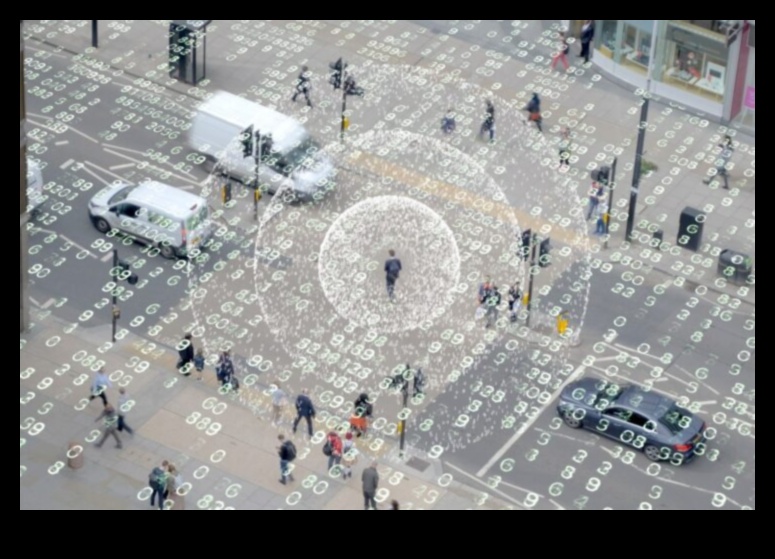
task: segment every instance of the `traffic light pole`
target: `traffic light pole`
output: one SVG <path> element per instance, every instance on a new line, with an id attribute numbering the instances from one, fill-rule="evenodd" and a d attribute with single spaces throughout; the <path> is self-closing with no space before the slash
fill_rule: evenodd
<path id="1" fill-rule="evenodd" d="M 92 42 L 92 47 L 97 48 L 98 48 L 98 20 L 91 20 Z"/>
<path id="2" fill-rule="evenodd" d="M 525 325 L 529 327 L 532 310 L 532 301 L 534 278 L 534 271 L 536 267 L 536 254 L 538 242 L 537 241 L 538 235 L 534 234 L 531 239 L 530 258 L 530 263 L 528 283 L 528 292 L 526 308 L 527 314 Z"/>
<path id="3" fill-rule="evenodd" d="M 343 141 L 346 128 L 346 103 L 347 95 L 345 81 L 346 83 L 345 73 L 346 75 L 346 69 L 345 71 L 346 64 L 343 59 L 342 64 L 341 75 L 342 102 L 341 123 L 340 136 L 340 140 Z"/>
<path id="4" fill-rule="evenodd" d="M 609 191 L 605 225 L 605 231 L 606 235 L 604 243 L 604 248 L 607 249 L 610 235 L 609 236 L 614 191 L 616 179 L 617 157 L 614 157 L 611 167 L 610 176 L 608 181 Z"/>
<path id="5" fill-rule="evenodd" d="M 113 268 L 115 275 L 116 273 L 115 280 L 116 285 L 112 291 L 112 304 L 111 308 L 112 316 L 112 342 L 116 343 L 117 323 L 120 313 L 117 304 L 117 292 L 119 260 L 117 249 L 113 249 Z"/>
<path id="6" fill-rule="evenodd" d="M 635 158 L 635 165 L 633 171 L 632 187 L 630 193 L 629 209 L 625 237 L 630 242 L 633 229 L 634 223 L 641 171 L 646 128 L 649 102 L 649 97 L 644 95 L 641 111 Z"/>
<path id="7" fill-rule="evenodd" d="M 259 183 L 260 173 L 259 169 L 261 161 L 261 134 L 259 130 L 256 130 L 255 135 L 254 149 L 255 167 L 255 176 L 254 205 L 254 220 L 258 221 L 258 203 L 260 196 L 260 181 Z"/>
<path id="8" fill-rule="evenodd" d="M 400 423 L 400 456 L 403 457 L 405 449 L 406 427 L 406 414 L 404 413 Z M 408 405 L 409 385 L 409 380 L 404 378 L 404 382 L 402 388 L 403 405 L 402 412 L 407 409 Z"/>

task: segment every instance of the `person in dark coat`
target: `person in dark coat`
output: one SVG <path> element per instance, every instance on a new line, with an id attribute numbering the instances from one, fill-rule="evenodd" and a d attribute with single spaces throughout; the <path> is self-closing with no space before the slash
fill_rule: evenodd
<path id="1" fill-rule="evenodd" d="M 311 89 L 311 82 L 309 68 L 305 65 L 302 67 L 297 79 L 296 90 L 291 100 L 295 102 L 298 95 L 302 94 L 305 98 L 309 107 L 312 108 L 312 104 L 310 98 L 309 93 Z"/>
<path id="2" fill-rule="evenodd" d="M 378 510 L 378 506 L 376 500 L 376 494 L 379 484 L 379 475 L 377 471 L 377 462 L 373 462 L 370 466 L 363 471 L 362 476 L 362 487 L 364 498 L 364 504 L 365 510 Z"/>
<path id="3" fill-rule="evenodd" d="M 580 39 L 581 45 L 581 49 L 580 56 L 584 58 L 585 63 L 589 62 L 591 44 L 594 37 L 594 24 L 592 20 L 586 20 L 582 27 Z"/>
<path id="4" fill-rule="evenodd" d="M 177 367 L 184 376 L 190 376 L 195 354 L 195 352 L 192 340 L 192 335 L 188 332 L 184 337 L 184 338 L 178 346 L 179 358 Z"/>
<path id="5" fill-rule="evenodd" d="M 297 412 L 297 416 L 294 421 L 292 430 L 295 435 L 299 423 L 303 417 L 306 420 L 308 428 L 308 433 L 311 438 L 313 435 L 313 429 L 312 420 L 316 414 L 315 408 L 309 396 L 309 390 L 305 388 L 297 398 L 295 404 Z"/>

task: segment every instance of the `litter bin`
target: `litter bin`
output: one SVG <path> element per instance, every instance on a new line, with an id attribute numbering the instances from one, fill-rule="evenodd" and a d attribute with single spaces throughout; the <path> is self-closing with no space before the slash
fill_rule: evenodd
<path id="1" fill-rule="evenodd" d="M 664 232 L 662 229 L 658 229 L 653 232 L 652 237 L 651 246 L 655 248 L 659 248 L 664 240 Z"/>
<path id="2" fill-rule="evenodd" d="M 742 284 L 746 283 L 751 273 L 753 264 L 752 260 L 748 255 L 729 249 L 721 250 L 718 263 L 718 274 L 727 278 L 727 280 L 735 284 Z"/>
<path id="3" fill-rule="evenodd" d="M 67 464 L 69 468 L 74 469 L 78 469 L 82 467 L 84 463 L 83 450 L 84 452 L 83 446 L 77 442 L 71 441 L 68 445 L 68 450 L 66 454 L 67 458 Z"/>
<path id="4" fill-rule="evenodd" d="M 679 224 L 679 229 L 677 237 L 677 245 L 696 252 L 700 249 L 702 243 L 703 227 L 706 217 L 702 211 L 691 207 L 685 207 L 680 215 Z"/>

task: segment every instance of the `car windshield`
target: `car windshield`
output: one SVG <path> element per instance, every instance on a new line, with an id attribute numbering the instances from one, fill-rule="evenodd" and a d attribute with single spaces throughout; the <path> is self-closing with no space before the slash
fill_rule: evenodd
<path id="1" fill-rule="evenodd" d="M 306 168 L 313 168 L 316 159 L 315 155 L 320 149 L 320 147 L 310 136 L 306 136 L 304 140 L 289 151 L 285 153 L 274 152 L 267 158 L 266 163 L 275 171 L 286 176 L 292 175 L 295 170 L 301 167 Z"/>
<path id="2" fill-rule="evenodd" d="M 187 223 L 187 229 L 190 231 L 194 231 L 208 218 L 207 206 L 202 206 L 197 212 L 188 218 Z"/>
<path id="3" fill-rule="evenodd" d="M 672 434 L 677 434 L 686 429 L 690 426 L 693 417 L 676 406 L 673 406 L 658 420 L 669 429 Z"/>
<path id="4" fill-rule="evenodd" d="M 131 191 L 135 187 L 131 186 L 126 186 L 114 194 L 109 201 L 109 205 L 112 206 L 125 200 Z"/>

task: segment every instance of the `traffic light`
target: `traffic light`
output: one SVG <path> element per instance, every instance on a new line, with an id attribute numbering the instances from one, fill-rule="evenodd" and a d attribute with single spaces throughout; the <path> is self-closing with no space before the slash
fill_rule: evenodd
<path id="1" fill-rule="evenodd" d="M 273 139 L 271 134 L 261 135 L 257 134 L 258 139 L 260 154 L 263 157 L 268 156 L 272 152 L 273 146 Z"/>
<path id="2" fill-rule="evenodd" d="M 136 285 L 138 282 L 138 276 L 130 270 L 130 265 L 128 262 L 119 260 L 117 265 L 116 276 L 115 276 L 117 280 L 126 280 L 128 284 L 132 285 Z"/>
<path id="3" fill-rule="evenodd" d="M 551 247 L 550 242 L 550 238 L 547 238 L 540 242 L 539 252 L 539 256 L 538 263 L 540 267 L 548 267 L 551 263 L 551 258 L 550 251 Z"/>
<path id="4" fill-rule="evenodd" d="M 342 86 L 342 76 L 344 69 L 347 67 L 347 63 L 343 62 L 342 58 L 340 58 L 335 62 L 329 64 L 330 69 L 333 70 L 332 74 L 329 81 L 333 86 L 334 89 L 340 89 Z"/>
<path id="5" fill-rule="evenodd" d="M 253 154 L 253 125 L 251 125 L 241 133 L 240 140 L 243 150 L 243 157 L 251 157 Z"/>
<path id="6" fill-rule="evenodd" d="M 532 233 L 531 229 L 527 229 L 522 232 L 521 239 L 521 245 L 520 252 L 522 257 L 525 261 L 529 260 L 530 256 L 531 247 Z"/>

